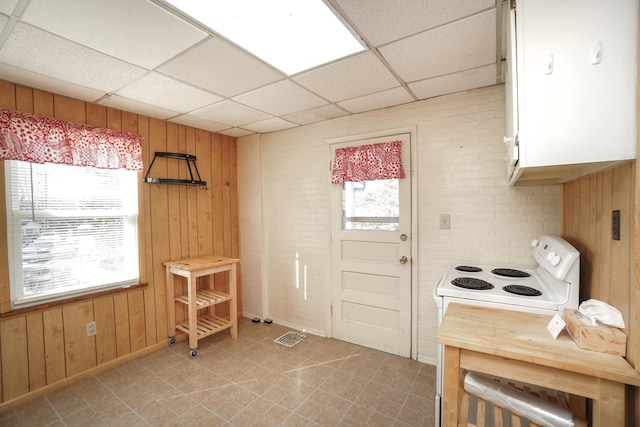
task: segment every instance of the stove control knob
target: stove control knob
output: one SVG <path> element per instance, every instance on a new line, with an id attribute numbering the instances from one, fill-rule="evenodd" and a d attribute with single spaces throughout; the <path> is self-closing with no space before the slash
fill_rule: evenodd
<path id="1" fill-rule="evenodd" d="M 538 246 L 539 244 L 539 240 L 537 239 L 533 239 L 530 244 L 531 244 L 531 247 L 534 248 Z"/>
<path id="2" fill-rule="evenodd" d="M 557 266 L 560 262 L 561 258 L 554 252 L 549 252 L 546 257 L 547 261 L 549 261 L 552 266 Z"/>

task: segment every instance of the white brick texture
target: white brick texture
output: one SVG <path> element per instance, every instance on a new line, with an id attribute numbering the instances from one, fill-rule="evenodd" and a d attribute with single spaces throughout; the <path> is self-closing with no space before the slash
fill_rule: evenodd
<path id="1" fill-rule="evenodd" d="M 418 270 L 417 297 L 417 354 L 419 360 L 435 364 L 436 307 L 432 295 L 432 288 L 451 264 L 461 262 L 529 266 L 532 262 L 529 242 L 533 237 L 545 233 L 559 234 L 561 217 L 561 189 L 560 185 L 511 187 L 506 184 L 503 138 L 505 128 L 504 87 L 500 85 L 459 93 L 258 136 L 240 138 L 238 144 L 239 182 L 242 242 L 243 298 L 247 312 L 258 312 L 279 322 L 324 335 L 328 329 L 328 311 L 330 292 L 330 225 L 328 188 L 330 152 L 329 139 L 412 126 L 417 126 L 416 172 L 418 227 L 412 234 L 418 240 L 415 266 Z M 439 214 L 450 214 L 451 227 L 448 231 L 439 228 Z"/>

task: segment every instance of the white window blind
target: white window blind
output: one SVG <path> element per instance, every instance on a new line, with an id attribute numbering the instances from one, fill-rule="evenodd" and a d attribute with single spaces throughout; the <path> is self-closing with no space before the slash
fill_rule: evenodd
<path id="1" fill-rule="evenodd" d="M 139 278 L 137 228 L 138 205 L 137 186 L 137 172 L 123 169 L 102 169 L 45 163 L 41 164 L 6 160 L 7 220 L 12 306 L 17 308 L 94 291 L 136 284 Z"/>

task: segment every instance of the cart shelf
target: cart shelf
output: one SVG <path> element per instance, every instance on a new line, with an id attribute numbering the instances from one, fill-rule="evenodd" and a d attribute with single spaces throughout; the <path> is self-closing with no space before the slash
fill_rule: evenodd
<path id="1" fill-rule="evenodd" d="M 210 290 L 202 290 L 197 293 L 195 303 L 198 309 L 209 307 L 216 304 L 231 300 L 231 295 L 224 293 L 216 291 Z M 183 295 L 175 298 L 175 301 L 188 305 L 189 303 L 189 299 L 187 295 Z"/>
<path id="2" fill-rule="evenodd" d="M 198 340 L 233 326 L 232 321 L 212 315 L 204 315 L 197 318 L 196 332 Z M 188 334 L 190 333 L 189 322 L 183 322 L 175 326 L 176 328 Z"/>

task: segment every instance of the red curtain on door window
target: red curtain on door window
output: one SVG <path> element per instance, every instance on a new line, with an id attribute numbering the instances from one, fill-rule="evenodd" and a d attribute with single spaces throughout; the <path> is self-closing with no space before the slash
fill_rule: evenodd
<path id="1" fill-rule="evenodd" d="M 102 128 L 88 126 L 4 109 L 0 109 L 0 159 L 26 161 L 36 163 L 53 163 L 80 166 L 89 166 L 106 169 L 143 170 L 141 142 L 142 138 L 138 135 Z"/>
<path id="2" fill-rule="evenodd" d="M 394 179 L 405 178 L 405 173 L 402 162 L 402 141 L 397 140 L 395 141 L 372 144 L 336 149 L 331 181 L 332 183 L 357 182 L 371 180 Z"/>

